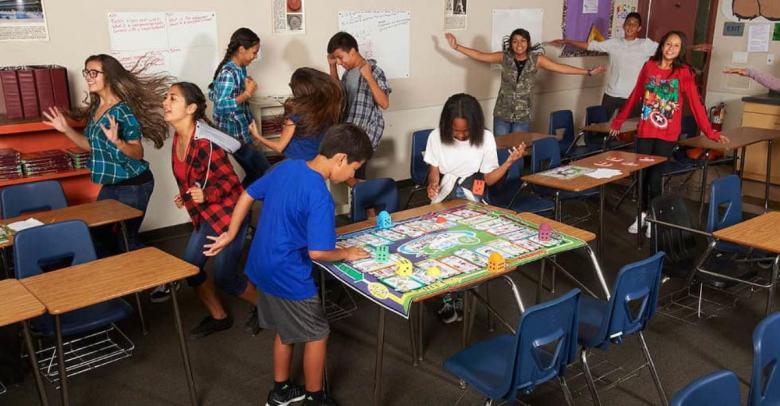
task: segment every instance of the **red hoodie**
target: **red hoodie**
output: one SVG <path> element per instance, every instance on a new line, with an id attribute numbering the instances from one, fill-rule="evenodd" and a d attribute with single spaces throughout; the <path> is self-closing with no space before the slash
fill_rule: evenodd
<path id="1" fill-rule="evenodd" d="M 688 101 L 699 129 L 709 138 L 718 141 L 720 134 L 712 129 L 696 88 L 694 75 L 688 66 L 681 67 L 674 69 L 661 69 L 655 61 L 649 60 L 644 65 L 641 70 L 634 89 L 625 104 L 611 124 L 612 129 L 618 130 L 638 101 L 642 98 L 642 109 L 637 131 L 637 138 L 655 138 L 673 142 L 677 142 L 681 129 L 683 103 L 682 93 Z"/>

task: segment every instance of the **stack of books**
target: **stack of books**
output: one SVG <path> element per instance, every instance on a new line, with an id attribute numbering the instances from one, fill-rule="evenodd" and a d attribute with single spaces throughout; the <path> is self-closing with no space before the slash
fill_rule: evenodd
<path id="1" fill-rule="evenodd" d="M 87 168 L 90 158 L 90 152 L 80 148 L 74 147 L 66 150 L 71 162 L 74 169 L 82 169 Z"/>
<path id="2" fill-rule="evenodd" d="M 5 148 L 0 150 L 0 179 L 15 179 L 23 176 L 22 167 L 20 159 L 20 153 L 13 149 Z"/>
<path id="3" fill-rule="evenodd" d="M 22 154 L 21 156 L 24 173 L 27 176 L 35 176 L 71 170 L 73 169 L 70 158 L 66 152 L 61 150 L 45 150 L 36 152 Z"/>

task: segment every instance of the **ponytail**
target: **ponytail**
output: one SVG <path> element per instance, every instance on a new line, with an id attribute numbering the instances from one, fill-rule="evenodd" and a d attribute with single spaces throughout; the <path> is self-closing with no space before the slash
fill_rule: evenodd
<path id="1" fill-rule="evenodd" d="M 233 57 L 240 47 L 244 47 L 246 49 L 250 48 L 260 43 L 260 37 L 250 29 L 242 27 L 238 29 L 232 34 L 224 56 L 214 73 L 212 81 L 208 89 L 212 89 L 214 83 L 225 64 Z"/>

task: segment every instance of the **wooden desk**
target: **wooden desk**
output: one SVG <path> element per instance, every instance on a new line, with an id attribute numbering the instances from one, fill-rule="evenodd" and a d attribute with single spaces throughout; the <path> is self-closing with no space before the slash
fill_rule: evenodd
<path id="1" fill-rule="evenodd" d="M 555 189 L 555 217 L 559 222 L 561 218 L 561 205 L 559 191 L 581 192 L 598 187 L 600 188 L 599 209 L 599 241 L 598 245 L 599 257 L 603 255 L 603 244 L 605 189 L 606 184 L 631 176 L 634 172 L 638 172 L 639 202 L 642 202 L 642 172 L 645 168 L 665 162 L 667 158 L 659 156 L 645 155 L 621 151 L 608 151 L 593 156 L 570 162 L 569 166 L 576 166 L 596 169 L 600 168 L 621 170 L 621 174 L 609 178 L 597 179 L 584 175 L 569 179 L 561 179 L 548 176 L 541 172 L 525 176 L 521 179 L 528 183 Z M 637 234 L 637 246 L 641 248 L 642 234 L 641 229 Z M 642 208 L 641 203 L 637 205 L 637 219 L 641 214 Z M 605 163 L 612 166 L 604 166 Z"/>
<path id="2" fill-rule="evenodd" d="M 31 338 L 28 321 L 30 319 L 41 315 L 45 313 L 45 306 L 38 301 L 17 279 L 7 279 L 5 280 L 0 280 L 0 327 L 16 323 L 22 324 L 25 343 L 29 356 L 32 372 L 36 382 L 40 401 L 42 405 L 48 405 L 48 401 L 43 383 L 40 376 L 38 362 Z"/>
<path id="3" fill-rule="evenodd" d="M 415 299 L 418 314 L 416 318 L 418 325 L 415 329 L 411 316 L 409 320 L 413 361 L 415 365 L 418 360 L 422 360 L 422 301 L 437 297 L 454 290 L 464 291 L 464 308 L 463 341 L 466 342 L 470 332 L 471 326 L 469 315 L 474 313 L 468 309 L 470 292 L 479 284 L 496 278 L 512 270 L 508 270 L 504 273 L 494 273 L 478 280 L 469 280 L 449 289 L 439 291 L 433 294 Z M 488 206 L 491 211 L 496 211 L 514 215 L 536 224 L 548 223 L 556 230 L 582 240 L 587 243 L 593 241 L 596 237 L 593 233 L 583 230 L 530 213 L 516 213 L 512 211 L 492 206 Z M 381 404 L 381 392 L 383 360 L 385 319 L 386 310 L 384 306 L 378 305 L 379 312 L 378 316 L 373 404 L 377 405 Z M 398 212 L 392 214 L 393 221 L 398 222 L 415 217 L 422 216 L 470 203 L 465 200 L 452 200 L 441 203 L 424 206 Z M 376 219 L 370 219 L 337 228 L 337 235 L 345 234 L 376 226 Z M 605 295 L 609 299 L 609 292 L 602 272 L 595 255 L 587 244 L 583 247 L 588 253 Z M 544 258 L 542 258 L 542 278 L 544 270 Z M 419 345 L 420 350 L 418 354 L 416 349 Z"/>
<path id="4" fill-rule="evenodd" d="M 515 132 L 495 137 L 497 148 L 510 148 L 524 143 L 526 146 L 526 155 L 530 154 L 532 144 L 536 141 L 542 139 L 553 137 L 552 135 L 532 132 Z"/>
<path id="5" fill-rule="evenodd" d="M 747 146 L 761 142 L 767 142 L 766 172 L 765 187 L 765 197 L 764 212 L 768 212 L 769 194 L 771 179 L 772 144 L 774 139 L 780 138 L 780 130 L 749 127 L 739 127 L 734 129 L 724 131 L 721 133 L 731 139 L 729 143 L 720 143 L 711 140 L 703 135 L 679 141 L 680 145 L 688 147 L 700 148 L 705 151 L 704 164 L 701 179 L 701 184 L 699 218 L 701 218 L 703 211 L 705 198 L 707 175 L 709 164 L 710 150 L 723 151 L 741 149 L 739 174 L 741 180 L 744 175 L 745 158 Z"/>
<path id="6" fill-rule="evenodd" d="M 179 280 L 197 274 L 197 267 L 155 248 L 144 248 L 138 250 L 46 273 L 21 280 L 22 284 L 39 300 L 54 317 L 56 330 L 58 360 L 60 371 L 62 404 L 68 406 L 67 376 L 65 372 L 60 324 L 61 314 Z M 190 397 L 191 404 L 197 405 L 197 398 L 187 348 L 182 329 L 175 289 L 171 289 L 171 293 L 174 309 L 176 327 L 178 331 Z"/>

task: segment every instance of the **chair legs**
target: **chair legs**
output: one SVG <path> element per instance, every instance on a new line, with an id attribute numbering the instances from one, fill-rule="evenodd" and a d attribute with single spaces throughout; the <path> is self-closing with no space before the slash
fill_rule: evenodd
<path id="1" fill-rule="evenodd" d="M 638 334 L 642 347 L 645 358 L 646 358 L 647 364 L 651 372 L 651 375 L 658 391 L 660 399 L 661 399 L 662 405 L 667 406 L 669 404 L 658 374 L 653 361 L 650 354 L 644 337 L 641 331 Z"/>
<path id="2" fill-rule="evenodd" d="M 601 403 L 591 371 L 587 362 L 587 350 L 583 349 L 581 353 L 582 368 L 585 375 L 586 382 L 592 398 L 594 405 L 600 406 Z"/>
<path id="3" fill-rule="evenodd" d="M 561 387 L 567 405 L 570 406 L 574 406 L 575 404 L 573 397 L 564 377 L 563 376 L 559 376 L 559 384 Z"/>

